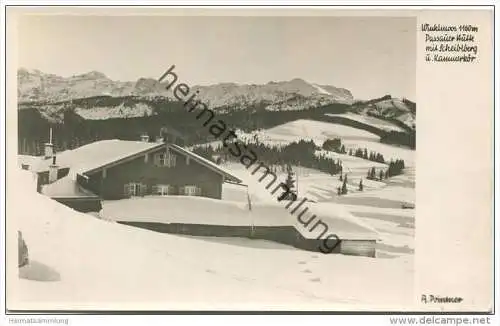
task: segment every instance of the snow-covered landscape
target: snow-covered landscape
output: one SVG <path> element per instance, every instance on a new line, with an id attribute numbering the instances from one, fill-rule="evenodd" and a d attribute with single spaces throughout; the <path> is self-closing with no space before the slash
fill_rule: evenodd
<path id="1" fill-rule="evenodd" d="M 283 309 L 374 310 L 403 309 L 410 306 L 414 297 L 412 292 L 415 210 L 402 208 L 401 203 L 415 203 L 415 171 L 413 150 L 378 143 L 375 135 L 351 127 L 315 121 L 300 120 L 250 134 L 239 133 L 241 139 L 258 137 L 259 141 L 282 145 L 301 139 L 310 139 L 319 145 L 328 138 L 340 137 L 347 146 L 379 147 L 388 159 L 404 158 L 408 165 L 404 174 L 385 180 L 364 180 L 364 191 L 357 190 L 359 178 L 364 178 L 369 168 L 385 168 L 385 164 L 331 151 L 320 150 L 315 154 L 340 159 L 349 177 L 348 195 L 337 196 L 335 189 L 343 184 L 338 176 L 299 166 L 292 167 L 297 180 L 298 195 L 312 201 L 308 206 L 333 217 L 328 223 L 338 235 L 361 235 L 367 232 L 377 234 L 376 258 L 324 254 L 306 251 L 270 241 L 240 238 L 217 238 L 163 234 L 120 224 L 114 221 L 134 221 L 200 223 L 220 225 L 297 225 L 297 221 L 241 163 L 225 162 L 223 167 L 241 178 L 248 187 L 227 184 L 223 186 L 222 200 L 182 197 L 135 198 L 116 201 L 104 201 L 101 214 L 85 214 L 77 212 L 35 192 L 33 176 L 30 172 L 19 170 L 15 175 L 24 184 L 18 198 L 29 196 L 30 206 L 24 206 L 17 212 L 19 227 L 28 246 L 31 264 L 19 269 L 19 277 L 10 281 L 12 309 L 56 309 L 61 307 L 79 309 L 225 309 Z M 278 178 L 286 179 L 286 171 L 277 171 Z M 24 157 L 23 161 L 36 165 L 32 157 Z M 249 197 L 254 210 L 248 213 Z"/>
<path id="2" fill-rule="evenodd" d="M 203 224 L 229 226 L 293 226 L 306 238 L 313 238 L 317 235 L 304 229 L 298 221 L 264 186 L 243 164 L 233 161 L 221 162 L 220 166 L 242 180 L 246 187 L 224 183 L 221 200 L 183 196 L 149 197 L 102 201 L 102 210 L 98 213 L 80 213 L 36 192 L 32 172 L 36 172 L 40 165 L 32 156 L 21 156 L 19 163 L 30 165 L 30 172 L 18 170 L 16 177 L 24 183 L 22 192 L 15 195 L 30 202 L 29 206 L 20 206 L 16 213 L 17 222 L 29 249 L 30 264 L 19 269 L 19 276 L 9 280 L 9 309 L 91 309 L 95 310 L 148 309 L 199 309 L 342 310 L 409 310 L 413 303 L 415 208 L 415 151 L 404 147 L 380 143 L 379 136 L 368 131 L 343 124 L 305 119 L 298 119 L 269 128 L 245 132 L 237 129 L 238 140 L 282 147 L 301 140 L 312 141 L 318 148 L 313 155 L 340 162 L 347 180 L 343 181 L 340 176 L 295 164 L 290 165 L 294 178 L 294 188 L 299 198 L 307 198 L 310 211 L 318 215 L 338 237 L 353 239 L 376 239 L 375 258 L 306 251 L 273 241 L 232 237 L 206 237 L 161 233 L 121 224 L 127 222 Z M 402 174 L 386 179 L 367 179 L 367 171 L 386 171 L 389 161 L 404 159 L 405 167 Z M 349 112 L 341 116 L 388 130 L 400 131 L 399 127 L 387 121 Z M 101 108 L 96 116 L 89 110 L 86 119 L 134 118 L 114 109 Z M 101 160 L 83 146 L 76 157 L 75 172 L 82 165 L 91 165 Z M 372 161 L 348 153 L 363 148 L 381 153 L 386 163 Z M 326 140 L 339 138 L 346 149 L 344 153 L 321 148 Z M 54 183 L 52 188 L 69 189 L 73 186 L 75 176 L 70 175 Z M 58 154 L 59 164 L 69 164 L 73 151 L 67 150 Z M 275 166 L 278 180 L 285 180 L 290 172 L 282 166 Z M 130 143 L 129 148 L 154 148 L 156 144 Z M 110 150 L 122 151 L 117 140 L 108 140 Z M 347 194 L 339 196 L 337 192 L 345 183 Z M 218 146 L 222 142 L 214 141 L 203 145 Z"/>
<path id="3" fill-rule="evenodd" d="M 60 49 L 41 61 L 20 60 L 17 75 L 17 166 L 11 165 L 8 174 L 17 181 L 9 190 L 9 241 L 18 236 L 18 264 L 9 260 L 7 305 L 10 310 L 235 310 L 386 311 L 415 310 L 414 277 L 415 226 L 416 120 L 414 61 L 399 52 L 416 44 L 406 33 L 399 42 L 380 45 L 370 33 L 379 25 L 360 20 L 330 18 L 335 23 L 327 29 L 306 18 L 272 18 L 251 22 L 250 17 L 204 17 L 207 23 L 188 33 L 187 28 L 201 20 L 190 18 L 189 24 L 180 16 L 132 21 L 118 15 L 97 32 L 100 23 L 81 25 L 71 39 L 55 38 L 40 47 Z M 411 31 L 414 19 L 381 30 L 380 35 L 399 30 Z M 141 52 L 139 57 L 121 41 L 125 34 Z M 12 240 L 8 257 L 16 258 L 16 247 Z M 378 63 L 377 56 L 384 58 L 391 52 L 391 61 Z M 23 49 L 31 46 L 24 29 Z M 57 29 L 78 22 L 77 15 Z M 172 47 L 157 41 L 168 36 Z M 75 52 L 74 38 L 85 52 Z M 183 32 L 190 35 L 173 43 Z M 222 39 L 227 45 L 213 46 Z"/>
<path id="4" fill-rule="evenodd" d="M 25 185 L 17 196 L 29 196 L 30 206 L 20 206 L 17 222 L 29 249 L 30 264 L 19 269 L 19 277 L 10 280 L 9 306 L 13 309 L 142 309 L 269 309 L 332 310 L 402 310 L 413 304 L 415 205 L 415 151 L 406 147 L 380 143 L 380 135 L 346 124 L 308 119 L 297 119 L 268 128 L 250 131 L 236 130 L 237 138 L 244 142 L 284 147 L 298 141 L 312 141 L 317 147 L 314 156 L 340 162 L 344 173 L 335 175 L 297 164 L 290 164 L 291 172 L 280 166 L 273 167 L 279 180 L 285 180 L 290 172 L 294 178 L 294 190 L 299 198 L 306 198 L 310 212 L 320 217 L 332 232 L 344 239 L 376 239 L 375 258 L 308 251 L 272 241 L 234 237 L 207 237 L 160 233 L 122 224 L 127 223 L 179 223 L 227 226 L 294 226 L 304 238 L 315 238 L 317 233 L 308 231 L 265 187 L 243 164 L 234 161 L 220 162 L 220 167 L 241 179 L 244 185 L 223 184 L 221 200 L 181 196 L 153 196 L 116 200 L 103 200 L 101 212 L 83 214 L 63 205 L 45 196 L 62 196 L 75 186 L 76 175 L 82 166 L 105 164 L 86 145 L 75 154 L 70 149 L 57 154 L 59 164 L 68 165 L 72 159 L 77 161 L 73 173 L 44 188 L 44 195 L 36 193 L 32 173 L 47 167 L 49 163 L 40 164 L 34 156 L 20 156 L 19 163 L 30 165 L 30 172 L 18 170 L 15 175 Z M 148 105 L 138 103 L 131 107 L 124 105 L 83 109 L 76 107 L 75 113 L 86 120 L 139 119 L 155 114 Z M 354 112 L 341 114 L 326 114 L 362 123 L 387 132 L 404 130 L 390 121 Z M 367 178 L 367 172 L 374 168 L 377 172 L 386 170 L 390 161 L 404 159 L 405 167 L 402 174 L 387 179 Z M 367 149 L 383 155 L 385 162 L 376 162 L 351 154 L 358 149 Z M 323 147 L 326 140 L 341 139 L 345 152 L 328 150 Z M 107 140 L 109 153 L 124 151 L 118 140 Z M 130 142 L 126 144 L 131 150 L 154 148 L 156 143 L 147 144 Z M 324 87 L 313 85 L 309 91 L 329 96 Z M 212 141 L 201 146 L 220 146 L 222 141 Z M 281 87 L 304 86 L 301 80 Z M 346 194 L 340 196 L 336 191 L 345 185 Z M 217 97 L 212 89 L 204 95 Z M 226 85 L 228 94 L 236 86 Z M 103 75 L 93 74 L 102 80 Z"/>
<path id="5" fill-rule="evenodd" d="M 266 323 L 260 315 L 290 317 L 282 323 L 319 323 L 322 315 L 329 326 L 378 323 L 405 324 L 487 324 L 495 309 L 492 294 L 494 261 L 494 192 L 492 173 L 492 111 L 491 8 L 466 10 L 396 9 L 371 7 L 245 6 L 103 6 L 67 6 L 6 8 L 6 38 L 8 42 L 5 64 L 5 322 L 12 324 L 113 324 L 114 315 L 122 315 L 120 323 L 176 325 L 181 318 L 198 315 L 200 324 L 211 323 L 207 315 L 239 325 L 238 314 L 247 324 Z M 460 49 L 463 43 L 481 43 L 475 62 L 433 63 L 421 51 L 440 51 L 439 42 L 422 47 L 427 37 L 436 38 L 446 31 Z M 427 314 L 445 314 L 441 319 Z"/>
<path id="6" fill-rule="evenodd" d="M 364 148 L 382 153 L 388 159 L 394 158 L 395 159 L 400 158 L 405 160 L 409 166 L 414 166 L 414 150 L 402 147 L 393 146 L 381 143 L 378 136 L 370 132 L 349 126 L 333 123 L 304 119 L 300 119 L 265 130 L 261 130 L 248 133 L 241 131 L 237 132 L 238 138 L 244 141 L 250 141 L 257 137 L 258 142 L 271 145 L 285 145 L 294 141 L 305 140 L 312 140 L 316 145 L 321 146 L 325 140 L 338 137 L 342 138 L 342 143 L 346 145 L 347 149 Z M 368 167 L 371 163 L 364 160 L 359 160 L 355 157 L 350 158 L 346 155 L 340 156 L 332 152 L 327 155 L 359 162 L 364 161 L 364 167 Z M 360 119 L 365 119 L 365 116 L 355 115 Z M 220 144 L 218 141 L 211 144 L 216 145 Z"/>
<path id="7" fill-rule="evenodd" d="M 374 167 L 378 169 L 383 168 L 387 165 L 344 154 L 340 154 L 330 151 L 318 151 L 317 155 L 324 154 L 337 160 L 341 160 L 349 179 L 347 186 L 349 190 L 348 195 L 338 197 L 335 190 L 343 184 L 337 175 L 333 176 L 316 170 L 299 166 L 293 166 L 297 181 L 299 197 L 304 197 L 319 202 L 340 206 L 373 227 L 381 234 L 383 239 L 379 245 L 378 253 L 382 256 L 389 257 L 402 254 L 412 255 L 414 250 L 413 240 L 414 236 L 415 209 L 406 209 L 401 206 L 406 203 L 415 204 L 415 166 L 414 151 L 398 147 L 377 143 L 374 136 L 366 132 L 349 127 L 311 121 L 296 121 L 296 122 L 269 130 L 255 133 L 261 142 L 268 142 L 272 144 L 284 144 L 299 139 L 310 139 L 319 144 L 329 137 L 341 136 L 346 144 L 378 149 L 383 152 L 384 156 L 388 158 L 403 158 L 407 164 L 404 174 L 381 181 L 365 179 L 366 171 Z M 227 167 L 245 176 L 249 172 L 239 163 L 229 163 Z M 364 191 L 358 191 L 359 179 L 363 179 Z M 286 172 L 282 171 L 278 175 L 283 181 L 286 177 Z M 232 199 L 236 197 L 228 189 L 226 196 Z M 247 175 L 246 179 L 254 179 L 253 183 L 258 183 L 255 176 Z M 244 137 L 252 138 L 253 135 L 240 134 Z M 266 200 L 271 201 L 276 199 L 267 196 Z M 258 193 L 265 194 L 265 190 L 261 189 Z M 243 201 L 245 197 L 241 195 Z M 258 187 L 263 185 L 254 185 Z"/>
<path id="8" fill-rule="evenodd" d="M 409 309 L 413 299 L 413 255 L 402 251 L 373 258 L 313 253 L 266 241 L 231 238 L 195 238 L 158 233 L 122 225 L 77 212 L 35 192 L 33 176 L 28 172 L 19 170 L 15 175 L 22 187 L 17 187 L 12 199 L 16 202 L 29 200 L 30 206 L 20 205 L 16 212 L 16 222 L 28 245 L 31 263 L 23 267 L 8 280 L 9 309 L 72 309 L 115 310 L 220 309 L 323 310 L 402 310 Z M 376 228 L 383 230 L 400 246 L 413 237 L 403 233 L 399 223 L 379 220 Z M 391 217 L 391 211 L 380 212 Z"/>

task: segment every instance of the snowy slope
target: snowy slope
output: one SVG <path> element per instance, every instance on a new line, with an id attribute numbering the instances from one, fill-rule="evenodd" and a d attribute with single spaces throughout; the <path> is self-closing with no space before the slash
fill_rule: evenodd
<path id="1" fill-rule="evenodd" d="M 21 230 L 29 248 L 31 263 L 16 273 L 16 265 L 9 261 L 7 284 L 7 308 L 12 309 L 131 309 L 135 310 L 150 309 L 164 310 L 171 309 L 217 309 L 366 310 L 413 309 L 413 257 L 404 255 L 391 259 L 372 259 L 364 257 L 316 254 L 264 241 L 211 239 L 196 239 L 152 232 L 100 220 L 89 215 L 78 213 L 34 192 L 34 184 L 29 172 L 13 172 L 19 185 L 12 189 L 11 204 L 28 201 L 31 205 L 15 205 L 8 215 L 17 217 L 12 221 Z M 12 251 L 16 247 L 13 240 L 8 247 Z"/>
<path id="2" fill-rule="evenodd" d="M 357 103 L 354 106 L 356 112 L 361 114 L 382 117 L 386 119 L 391 119 L 400 121 L 410 128 L 414 128 L 416 125 L 416 105 L 412 102 L 397 98 L 392 98 L 389 96 L 385 96 L 385 97 L 378 99 Z"/>
<path id="3" fill-rule="evenodd" d="M 361 148 L 367 148 L 368 152 L 374 151 L 382 154 L 386 161 L 401 159 L 405 160 L 405 165 L 414 166 L 415 162 L 415 151 L 407 148 L 390 145 L 379 142 L 379 136 L 364 130 L 352 127 L 334 123 L 303 119 L 300 119 L 271 128 L 247 133 L 240 131 L 237 132 L 238 138 L 244 141 L 253 141 L 257 138 L 259 142 L 274 145 L 286 145 L 294 141 L 307 140 L 313 140 L 317 146 L 321 146 L 325 140 L 339 137 L 347 150 Z M 377 166 L 377 163 L 364 160 L 360 161 L 355 158 L 351 159 L 360 162 L 364 161 L 368 167 Z M 221 143 L 218 140 L 210 144 L 217 145 Z"/>
<path id="4" fill-rule="evenodd" d="M 324 94 L 331 95 L 331 93 L 327 91 L 323 88 L 320 86 L 316 84 L 312 84 L 313 87 L 316 88 L 316 89 L 319 93 Z"/>
<path id="5" fill-rule="evenodd" d="M 269 129 L 265 133 L 271 138 L 286 141 L 297 141 L 301 139 L 310 139 L 321 146 L 324 141 L 330 138 L 341 137 L 342 139 L 361 140 L 369 140 L 378 141 L 379 137 L 378 136 L 367 131 L 352 127 L 343 125 L 317 121 L 300 119 Z"/>
<path id="6" fill-rule="evenodd" d="M 359 140 L 378 141 L 379 137 L 367 131 L 352 127 L 343 125 L 304 119 L 299 119 L 271 128 L 247 133 L 240 130 L 236 131 L 238 138 L 243 141 L 253 141 L 257 138 L 259 142 L 274 145 L 286 145 L 295 141 L 306 140 L 310 140 L 314 141 L 316 145 L 321 146 L 326 139 L 338 137 L 343 139 Z M 212 144 L 218 144 L 216 141 Z"/>
<path id="7" fill-rule="evenodd" d="M 360 122 L 380 129 L 388 131 L 394 131 L 405 132 L 402 128 L 391 123 L 385 120 L 373 117 L 350 113 L 344 114 L 326 114 L 327 116 L 340 117 Z"/>

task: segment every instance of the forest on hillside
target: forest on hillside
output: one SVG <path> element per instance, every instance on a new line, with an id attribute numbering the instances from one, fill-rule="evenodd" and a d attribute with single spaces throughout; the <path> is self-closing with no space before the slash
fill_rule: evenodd
<path id="1" fill-rule="evenodd" d="M 306 140 L 295 141 L 283 146 L 263 143 L 256 140 L 243 142 L 246 148 L 250 149 L 257 153 L 259 161 L 269 167 L 276 173 L 279 166 L 284 172 L 287 165 L 292 165 L 305 167 L 315 169 L 331 175 L 343 174 L 343 163 L 341 159 L 336 160 L 329 157 L 324 153 L 318 155 L 317 151 L 321 150 L 332 151 L 341 154 L 358 157 L 370 161 L 387 164 L 387 169 L 378 169 L 383 173 L 383 179 L 401 174 L 405 167 L 404 160 L 400 159 L 386 161 L 382 154 L 363 148 L 351 149 L 347 151 L 339 138 L 325 140 L 321 147 L 317 146 L 312 140 L 304 141 Z M 224 163 L 230 161 L 239 162 L 239 158 L 230 153 L 227 148 L 222 145 L 213 146 L 209 144 L 205 144 L 200 146 L 194 146 L 192 150 L 193 152 L 218 164 Z M 375 168 L 367 170 L 368 178 L 377 179 L 378 176 L 373 175 Z"/>
<path id="2" fill-rule="evenodd" d="M 36 103 L 22 104 L 18 113 L 18 150 L 19 154 L 38 155 L 42 153 L 44 143 L 48 141 L 48 128 L 53 128 L 55 149 L 59 151 L 74 148 L 94 141 L 108 139 L 138 140 L 141 134 L 148 133 L 152 139 L 159 134 L 160 128 L 169 127 L 176 129 L 185 136 L 186 141 L 185 145 L 191 145 L 205 143 L 214 140 L 212 136 L 199 120 L 195 119 L 195 114 L 187 112 L 180 102 L 168 101 L 156 98 L 148 99 L 137 97 L 116 98 L 116 97 L 102 96 L 98 97 L 72 100 L 71 102 L 51 103 Z M 407 132 L 389 132 L 355 121 L 339 117 L 324 115 L 347 113 L 351 107 L 346 104 L 331 104 L 307 110 L 289 111 L 271 111 L 265 110 L 263 105 L 249 106 L 243 110 L 234 110 L 219 108 L 214 117 L 223 121 L 231 129 L 240 129 L 247 132 L 261 129 L 265 129 L 299 119 L 310 119 L 347 125 L 366 130 L 380 136 L 381 142 L 400 145 L 415 148 L 415 131 Z M 129 118 L 114 118 L 103 120 L 86 120 L 75 112 L 76 107 L 89 109 L 99 106 L 133 105 L 139 102 L 145 103 L 153 109 L 154 115 Z M 59 111 L 53 113 L 62 116 L 59 123 L 50 122 L 42 113 L 57 107 Z"/>

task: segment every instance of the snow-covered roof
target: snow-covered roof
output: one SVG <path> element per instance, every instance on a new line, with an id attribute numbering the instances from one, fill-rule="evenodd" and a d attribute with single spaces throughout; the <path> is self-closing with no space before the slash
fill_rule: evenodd
<path id="1" fill-rule="evenodd" d="M 37 156 L 23 155 L 18 155 L 18 166 L 27 165 L 30 167 L 40 159 L 41 158 Z"/>
<path id="2" fill-rule="evenodd" d="M 123 160 L 133 159 L 137 156 L 162 147 L 168 147 L 184 155 L 192 158 L 201 164 L 223 175 L 227 180 L 239 183 L 243 181 L 232 173 L 220 167 L 215 163 L 174 144 L 158 143 L 138 141 L 129 141 L 115 139 L 111 140 L 104 140 L 91 143 L 75 149 L 61 152 L 56 154 L 56 161 L 59 168 L 70 168 L 73 173 L 78 173 L 82 174 L 92 172 Z M 47 159 L 42 159 L 32 167 L 32 171 L 39 172 L 47 171 L 52 161 L 51 157 Z"/>
<path id="3" fill-rule="evenodd" d="M 69 175 L 50 184 L 44 185 L 41 190 L 41 193 L 48 196 L 52 198 L 88 198 L 94 197 L 98 198 L 98 196 L 91 192 L 85 189 L 78 185 L 73 175 Z"/>
<path id="4" fill-rule="evenodd" d="M 91 143 L 71 150 L 67 150 L 56 154 L 58 168 L 69 168 L 74 171 L 83 173 L 106 165 L 150 150 L 157 147 L 165 146 L 165 144 L 153 143 L 137 141 L 127 141 L 115 139 L 111 140 L 104 140 Z M 52 162 L 51 158 L 40 161 L 38 165 L 33 170 L 37 172 L 47 171 Z"/>
<path id="5" fill-rule="evenodd" d="M 333 234 L 342 239 L 359 240 L 379 240 L 379 233 L 372 227 L 368 225 L 337 204 L 307 203 L 301 208 L 307 207 L 309 212 L 303 215 L 302 220 L 306 222 L 311 219 L 310 223 L 305 226 L 297 217 L 298 213 L 293 214 L 286 207 L 286 203 L 275 203 L 253 202 L 249 211 L 248 203 L 222 200 L 192 196 L 149 196 L 145 197 L 103 202 L 102 216 L 112 220 L 124 222 L 173 223 L 198 224 L 233 226 L 293 226 L 305 239 L 323 239 Z M 328 232 L 324 232 L 325 227 L 320 225 L 313 227 L 318 221 L 327 226 Z M 313 213 L 316 217 L 312 218 Z"/>
<path id="6" fill-rule="evenodd" d="M 329 232 L 332 232 L 341 238 L 354 240 L 359 239 L 365 239 L 378 240 L 380 236 L 379 232 L 373 227 L 354 215 L 341 204 L 324 202 L 316 203 L 311 203 L 309 202 L 303 205 L 309 207 L 309 212 L 302 219 L 307 222 L 308 218 L 315 214 L 316 218 L 309 224 L 306 232 L 300 232 L 306 237 L 311 238 L 315 238 L 324 231 L 321 227 L 313 228 L 317 221 L 321 221 L 329 226 Z M 299 230 L 303 230 L 304 226 L 300 222 L 295 225 L 300 226 Z"/>

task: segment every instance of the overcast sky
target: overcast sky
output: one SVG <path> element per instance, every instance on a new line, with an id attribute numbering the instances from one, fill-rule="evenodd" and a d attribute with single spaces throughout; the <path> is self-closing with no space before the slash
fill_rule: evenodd
<path id="1" fill-rule="evenodd" d="M 19 67 L 39 69 L 44 72 L 67 76 L 95 70 L 102 72 L 112 79 L 126 81 L 134 81 L 141 77 L 159 78 L 170 65 L 175 64 L 179 79 L 191 85 L 227 82 L 263 84 L 272 81 L 288 80 L 299 77 L 313 83 L 326 84 L 349 89 L 357 99 L 365 99 L 379 97 L 386 94 L 415 100 L 416 56 L 416 19 L 409 17 L 399 18 L 377 17 L 214 17 L 104 16 L 24 16 L 19 21 Z"/>

